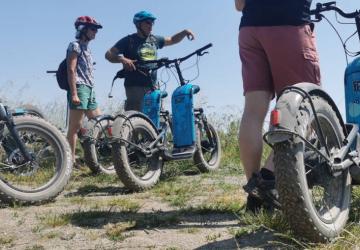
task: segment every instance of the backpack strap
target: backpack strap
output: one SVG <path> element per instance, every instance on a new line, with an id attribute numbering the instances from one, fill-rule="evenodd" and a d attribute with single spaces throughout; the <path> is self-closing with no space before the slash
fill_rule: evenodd
<path id="1" fill-rule="evenodd" d="M 129 41 L 128 44 L 128 48 L 129 52 L 134 49 L 135 45 L 134 47 L 134 39 L 132 35 L 129 35 L 127 36 Z"/>

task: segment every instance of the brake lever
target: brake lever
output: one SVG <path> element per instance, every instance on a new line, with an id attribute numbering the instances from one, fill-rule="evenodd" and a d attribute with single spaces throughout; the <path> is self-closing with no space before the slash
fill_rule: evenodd
<path id="1" fill-rule="evenodd" d="M 209 53 L 210 52 L 204 51 L 206 52 L 201 52 L 197 53 L 198 56 L 202 56 Z"/>
<path id="2" fill-rule="evenodd" d="M 330 1 L 332 2 L 323 3 L 322 5 L 326 7 L 329 7 L 333 5 L 336 5 L 336 2 L 334 1 Z"/>

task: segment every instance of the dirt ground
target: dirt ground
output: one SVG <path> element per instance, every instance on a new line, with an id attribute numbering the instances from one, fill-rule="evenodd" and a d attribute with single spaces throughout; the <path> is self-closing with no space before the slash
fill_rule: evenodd
<path id="1" fill-rule="evenodd" d="M 104 180 L 101 185 L 89 185 L 92 179 L 88 177 L 82 183 L 79 178 L 70 180 L 74 182 L 53 201 L 42 205 L 19 205 L 7 206 L 0 208 L 0 249 L 141 249 L 274 249 L 278 248 L 272 242 L 274 237 L 272 233 L 265 230 L 246 235 L 246 237 L 235 237 L 234 231 L 239 231 L 242 227 L 236 214 L 230 212 L 206 211 L 198 211 L 187 208 L 181 208 L 171 205 L 157 194 L 151 191 L 140 193 L 130 193 L 118 182 L 113 180 L 108 184 Z M 191 197 L 192 205 L 200 202 L 216 194 L 211 192 Z M 197 175 L 182 177 L 187 183 L 212 181 Z M 139 209 L 133 210 L 130 203 L 121 209 L 116 204 L 120 198 L 123 203 L 127 201 L 140 204 Z M 240 188 L 241 180 L 237 177 L 227 177 L 227 181 Z M 98 178 L 92 180 L 98 183 Z"/>

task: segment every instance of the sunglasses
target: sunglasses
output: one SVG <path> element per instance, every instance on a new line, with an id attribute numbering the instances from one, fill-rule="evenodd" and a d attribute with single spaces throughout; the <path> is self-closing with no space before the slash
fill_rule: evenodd
<path id="1" fill-rule="evenodd" d="M 98 29 L 95 27 L 90 27 L 89 29 L 92 31 L 97 32 Z"/>
<path id="2" fill-rule="evenodd" d="M 149 25 L 154 25 L 154 21 L 152 20 L 145 20 L 144 22 Z"/>

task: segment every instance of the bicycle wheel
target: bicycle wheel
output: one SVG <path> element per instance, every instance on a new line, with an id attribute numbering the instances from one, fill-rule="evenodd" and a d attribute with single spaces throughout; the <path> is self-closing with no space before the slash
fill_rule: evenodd
<path id="1" fill-rule="evenodd" d="M 21 116 L 13 118 L 21 138 L 30 154 L 34 156 L 34 160 L 30 161 L 25 161 L 15 141 L 6 128 L 3 134 L 2 145 L 0 149 L 0 198 L 7 202 L 13 201 L 34 202 L 46 201 L 52 199 L 62 191 L 69 180 L 72 169 L 72 163 L 71 159 L 70 148 L 65 137 L 54 126 L 42 119 L 32 116 Z"/>
<path id="2" fill-rule="evenodd" d="M 35 106 L 31 104 L 25 104 L 23 107 L 26 112 L 26 114 L 27 114 L 39 117 L 45 119 L 45 116 L 41 110 Z"/>
<path id="3" fill-rule="evenodd" d="M 221 158 L 221 149 L 220 140 L 218 135 L 214 127 L 208 122 L 206 127 L 203 123 L 199 123 L 197 127 L 196 151 L 194 155 L 194 162 L 201 172 L 208 172 L 216 169 L 219 167 Z"/>
<path id="4" fill-rule="evenodd" d="M 337 236 L 345 225 L 348 217 L 351 194 L 351 179 L 348 170 L 343 171 L 338 177 L 334 177 L 330 172 L 326 161 L 314 150 L 309 147 L 299 137 L 296 137 L 286 142 L 279 143 L 274 145 L 274 158 L 276 182 L 276 186 L 280 196 L 280 201 L 283 210 L 293 230 L 298 235 L 312 241 L 326 241 Z M 296 114 L 297 124 L 295 131 L 305 138 L 316 148 L 325 155 L 325 143 L 331 154 L 335 152 L 339 149 L 344 138 L 344 133 L 336 114 L 328 102 L 320 97 L 314 96 L 312 98 L 322 131 L 324 135 L 324 143 L 320 140 L 319 131 L 316 126 L 315 117 L 308 99 L 304 100 Z"/>
<path id="5" fill-rule="evenodd" d="M 139 191 L 151 188 L 158 182 L 162 169 L 163 161 L 159 154 L 154 154 L 150 157 L 146 157 L 140 150 L 141 148 L 145 149 L 152 142 L 156 139 L 157 133 L 150 123 L 143 118 L 134 116 L 129 118 L 126 122 L 121 121 L 122 117 L 114 121 L 114 131 L 116 126 L 120 126 L 122 127 L 115 130 L 121 131 L 120 139 L 122 140 L 112 143 L 112 153 L 114 165 L 117 173 L 120 179 L 127 188 L 134 191 Z"/>
<path id="6" fill-rule="evenodd" d="M 86 138 L 81 144 L 83 148 L 84 152 L 84 158 L 85 162 L 92 172 L 96 174 L 101 172 L 107 174 L 115 174 L 115 170 L 114 165 L 112 160 L 110 139 L 111 137 L 109 134 L 108 130 L 112 125 L 112 119 L 107 119 L 95 124 L 91 138 Z"/>
<path id="7" fill-rule="evenodd" d="M 37 116 L 37 117 L 45 119 L 45 116 L 41 110 L 35 106 L 31 104 L 25 104 L 20 108 L 16 108 L 14 113 L 12 114 L 13 116 L 24 115 L 28 115 Z"/>

